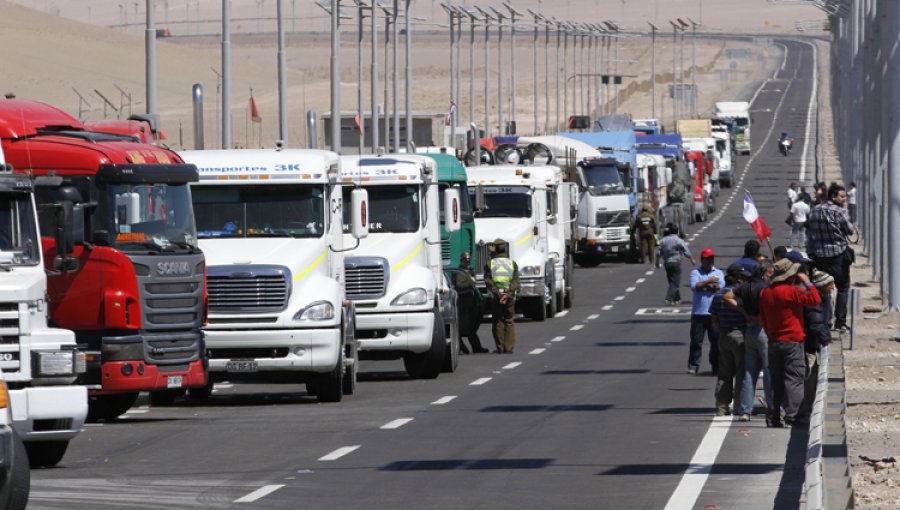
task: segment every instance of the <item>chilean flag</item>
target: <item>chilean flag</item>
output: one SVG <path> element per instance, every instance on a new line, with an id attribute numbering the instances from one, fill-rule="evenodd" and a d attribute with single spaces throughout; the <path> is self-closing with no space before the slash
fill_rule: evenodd
<path id="1" fill-rule="evenodd" d="M 745 192 L 743 206 L 743 217 L 751 226 L 760 241 L 763 242 L 773 234 L 764 221 L 759 215 L 757 210 L 749 194 Z"/>

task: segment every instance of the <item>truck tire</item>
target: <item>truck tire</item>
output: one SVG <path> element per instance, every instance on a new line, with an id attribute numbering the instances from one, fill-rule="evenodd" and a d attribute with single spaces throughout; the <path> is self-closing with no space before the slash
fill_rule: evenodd
<path id="1" fill-rule="evenodd" d="M 150 405 L 153 407 L 170 407 L 174 405 L 176 398 L 185 394 L 187 390 L 184 389 L 180 390 L 161 390 L 149 392 Z"/>
<path id="2" fill-rule="evenodd" d="M 550 301 L 545 304 L 545 314 L 547 318 L 553 318 L 555 315 L 557 307 L 557 295 L 555 283 L 551 285 L 549 294 L 550 296 Z"/>
<path id="3" fill-rule="evenodd" d="M 355 338 L 355 314 L 351 313 L 349 318 L 345 318 L 345 322 L 342 326 L 342 333 L 344 341 L 344 361 L 352 360 L 351 364 L 345 368 L 343 379 L 343 391 L 344 395 L 353 395 L 356 390 L 359 366 L 358 345 Z"/>
<path id="4" fill-rule="evenodd" d="M 449 337 L 450 341 L 446 343 L 446 350 L 443 363 L 442 370 L 443 373 L 453 373 L 458 369 L 460 345 L 460 335 L 458 323 L 458 310 L 452 322 L 449 326 L 450 333 Z"/>
<path id="5" fill-rule="evenodd" d="M 63 441 L 37 441 L 25 443 L 25 448 L 27 452 L 27 457 L 31 468 L 39 468 L 52 467 L 58 464 L 64 456 L 69 443 L 68 439 Z"/>
<path id="6" fill-rule="evenodd" d="M 19 436 L 13 431 L 13 442 L 12 471 L 8 482 L 10 486 L 9 493 L 3 510 L 25 510 L 28 502 L 30 491 L 30 478 L 29 457 L 25 445 Z"/>
<path id="7" fill-rule="evenodd" d="M 316 374 L 315 388 L 318 401 L 322 403 L 330 403 L 341 402 L 343 395 L 344 362 L 343 353 L 339 356 L 335 367 L 329 372 L 322 374 Z"/>
<path id="8" fill-rule="evenodd" d="M 93 396 L 89 397 L 88 413 L 87 420 L 92 422 L 99 420 L 110 421 L 120 416 L 130 409 L 137 399 L 139 394 L 137 391 L 133 393 L 124 393 Z"/>
<path id="9" fill-rule="evenodd" d="M 189 399 L 196 400 L 207 399 L 212 395 L 214 387 L 214 383 L 210 380 L 208 380 L 207 384 L 201 387 L 189 388 L 187 391 L 187 395 Z"/>
<path id="10" fill-rule="evenodd" d="M 543 322 L 546 318 L 546 309 L 542 296 L 537 298 L 533 298 L 528 302 L 526 304 L 528 312 L 527 315 L 529 319 L 538 322 Z"/>
<path id="11" fill-rule="evenodd" d="M 566 287 L 564 292 L 563 305 L 567 310 L 573 306 L 574 296 L 574 288 L 573 284 L 574 270 L 574 262 L 573 257 L 568 256 L 565 268 L 565 279 Z"/>
<path id="12" fill-rule="evenodd" d="M 432 379 L 437 378 L 440 373 L 443 366 L 446 350 L 446 333 L 443 319 L 437 306 L 433 311 L 434 319 L 434 324 L 430 349 L 422 353 L 408 353 L 404 355 L 403 359 L 408 375 L 411 379 Z"/>

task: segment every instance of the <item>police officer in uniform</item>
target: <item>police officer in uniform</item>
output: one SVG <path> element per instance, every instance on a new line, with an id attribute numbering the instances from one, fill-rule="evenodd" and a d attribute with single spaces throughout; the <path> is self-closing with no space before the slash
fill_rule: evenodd
<path id="1" fill-rule="evenodd" d="M 481 323 L 483 301 L 482 297 L 475 284 L 476 278 L 470 266 L 471 256 L 469 252 L 463 252 L 460 258 L 459 271 L 453 272 L 454 284 L 458 294 L 457 305 L 459 311 L 460 335 L 466 337 L 471 345 L 471 353 L 484 353 L 489 352 L 481 344 L 477 331 Z M 466 354 L 470 352 L 468 347 L 460 341 L 460 352 Z"/>
<path id="2" fill-rule="evenodd" d="M 492 330 L 498 353 L 513 353 L 515 342 L 514 316 L 515 312 L 515 297 L 520 287 L 519 275 L 517 265 L 509 256 L 509 247 L 506 241 L 499 238 L 494 241 L 491 259 L 484 269 L 484 280 L 487 288 L 492 297 Z"/>
<path id="3" fill-rule="evenodd" d="M 644 206 L 641 212 L 637 217 L 637 224 L 639 231 L 639 235 L 641 263 L 645 263 L 645 255 L 648 263 L 653 263 L 653 255 L 656 249 L 656 237 L 658 234 L 658 230 L 655 216 L 648 206 Z"/>

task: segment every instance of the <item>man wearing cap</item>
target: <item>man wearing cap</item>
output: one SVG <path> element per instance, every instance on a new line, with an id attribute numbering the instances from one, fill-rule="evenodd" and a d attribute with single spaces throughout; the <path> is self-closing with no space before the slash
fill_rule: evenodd
<path id="1" fill-rule="evenodd" d="M 513 353 L 516 338 L 514 325 L 515 305 L 515 297 L 520 287 L 519 275 L 516 263 L 509 256 L 509 247 L 506 241 L 498 238 L 494 241 L 491 259 L 484 269 L 484 279 L 486 287 L 492 298 L 492 331 L 496 346 L 496 353 Z"/>
<path id="2" fill-rule="evenodd" d="M 804 394 L 804 380 L 806 369 L 806 362 L 804 350 L 805 333 L 804 328 L 804 307 L 821 304 L 819 293 L 810 282 L 808 275 L 800 271 L 800 264 L 785 258 L 776 262 L 769 286 L 761 292 L 759 300 L 762 324 L 769 338 L 769 365 L 774 399 L 769 404 L 767 424 L 773 427 L 782 427 L 784 423 L 792 426 L 796 419 Z M 781 408 L 784 408 L 784 422 L 782 422 Z"/>
<path id="3" fill-rule="evenodd" d="M 739 285 L 749 279 L 750 275 L 741 264 L 733 263 L 727 269 L 725 275 L 725 286 L 714 295 L 710 309 L 712 322 L 718 333 L 718 344 L 719 351 L 718 374 L 715 393 L 717 416 L 731 415 L 731 405 L 736 396 L 739 404 L 744 373 L 744 337 L 747 324 L 746 318 L 741 311 L 731 307 L 724 299 L 725 293 L 733 290 L 735 286 Z"/>
<path id="4" fill-rule="evenodd" d="M 706 247 L 701 253 L 701 262 L 700 266 L 692 270 L 690 276 L 690 286 L 692 290 L 692 306 L 688 368 L 688 373 L 694 375 L 698 373 L 701 364 L 703 340 L 704 336 L 708 336 L 710 343 L 709 360 L 713 373 L 718 373 L 718 356 L 717 333 L 712 324 L 710 314 L 710 306 L 714 295 L 721 287 L 724 280 L 724 274 L 714 266 L 715 255 L 712 249 Z"/>
<path id="5" fill-rule="evenodd" d="M 482 347 L 477 331 L 481 323 L 483 300 L 475 284 L 476 278 L 470 266 L 471 256 L 469 252 L 463 252 L 460 257 L 459 271 L 453 271 L 454 286 L 457 291 L 457 306 L 459 313 L 459 322 L 460 336 L 468 338 L 472 353 L 482 353 L 489 351 Z M 460 341 L 460 352 L 466 354 L 470 352 L 469 348 L 464 343 Z"/>
<path id="6" fill-rule="evenodd" d="M 656 238 L 658 230 L 655 216 L 648 206 L 644 206 L 641 212 L 637 217 L 636 221 L 639 228 L 640 242 L 640 261 L 643 265 L 645 261 L 645 256 L 647 262 L 652 264 L 656 246 Z"/>
<path id="7" fill-rule="evenodd" d="M 677 305 L 681 302 L 680 290 L 682 266 L 682 260 L 686 257 L 690 259 L 692 265 L 697 264 L 687 245 L 677 234 L 677 229 L 673 223 L 668 223 L 665 228 L 664 235 L 656 251 L 656 267 L 660 267 L 660 260 L 664 265 L 668 283 L 668 287 L 665 299 L 666 304 Z"/>

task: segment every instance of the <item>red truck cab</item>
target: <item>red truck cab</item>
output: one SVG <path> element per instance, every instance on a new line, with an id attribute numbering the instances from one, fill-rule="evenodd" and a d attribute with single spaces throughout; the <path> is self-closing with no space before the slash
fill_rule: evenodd
<path id="1" fill-rule="evenodd" d="M 705 221 L 708 219 L 707 196 L 705 185 L 707 176 L 711 171 L 711 162 L 706 159 L 703 151 L 685 151 L 685 157 L 691 169 L 693 188 L 693 205 L 691 213 L 695 216 L 696 221 Z"/>
<path id="2" fill-rule="evenodd" d="M 81 122 L 55 107 L 33 101 L 12 99 L 0 100 L 0 142 L 8 160 L 17 171 L 43 177 L 45 184 L 36 186 L 42 235 L 41 241 L 48 277 L 50 316 L 55 326 L 74 330 L 80 349 L 87 353 L 88 370 L 82 381 L 90 390 L 89 417 L 111 419 L 127 411 L 141 391 L 150 391 L 153 403 L 167 403 L 186 388 L 203 388 L 207 383 L 205 351 L 201 328 L 206 318 L 205 262 L 197 241 L 188 182 L 198 181 L 197 167 L 185 163 L 174 151 L 141 143 L 131 136 L 88 131 Z"/>

